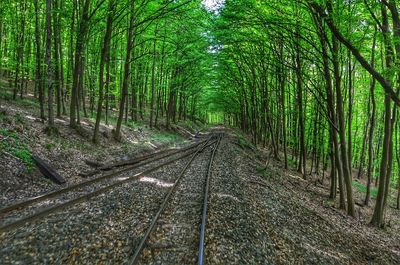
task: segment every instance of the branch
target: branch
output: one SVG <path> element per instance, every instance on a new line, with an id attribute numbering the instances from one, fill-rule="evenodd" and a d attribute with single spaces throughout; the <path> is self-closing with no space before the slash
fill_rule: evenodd
<path id="1" fill-rule="evenodd" d="M 325 18 L 325 21 L 334 36 L 351 51 L 351 52 L 362 66 L 365 69 L 381 84 L 384 89 L 386 94 L 392 99 L 397 106 L 400 106 L 400 100 L 397 95 L 393 89 L 390 81 L 385 79 L 374 67 L 372 67 L 360 53 L 358 49 L 347 39 L 343 36 L 335 25 L 332 19 L 324 10 L 321 6 L 314 2 L 309 3 L 313 9 L 323 18 Z"/>
<path id="2" fill-rule="evenodd" d="M 375 22 L 383 32 L 383 27 L 379 20 L 378 20 L 376 16 L 372 10 L 367 2 L 367 0 L 364 0 L 364 3 L 370 14 Z"/>

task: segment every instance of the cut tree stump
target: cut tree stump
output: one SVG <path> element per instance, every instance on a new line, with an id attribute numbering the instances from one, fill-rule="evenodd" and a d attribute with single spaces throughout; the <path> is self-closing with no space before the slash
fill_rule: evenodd
<path id="1" fill-rule="evenodd" d="M 37 156 L 32 156 L 32 158 L 36 165 L 44 176 L 50 179 L 56 183 L 58 184 L 62 184 L 66 182 L 65 178 L 60 175 L 47 163 L 43 160 Z"/>

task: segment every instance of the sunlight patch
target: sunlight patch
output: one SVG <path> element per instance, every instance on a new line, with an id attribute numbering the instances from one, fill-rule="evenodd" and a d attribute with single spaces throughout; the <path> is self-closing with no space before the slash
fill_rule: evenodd
<path id="1" fill-rule="evenodd" d="M 216 196 L 219 198 L 227 198 L 233 200 L 237 202 L 241 202 L 238 198 L 228 194 L 218 193 L 216 193 Z"/>
<path id="2" fill-rule="evenodd" d="M 173 185 L 173 183 L 169 182 L 165 182 L 155 178 L 147 177 L 143 177 L 139 179 L 141 180 L 139 181 L 144 182 L 153 183 L 157 185 L 157 186 L 164 187 L 172 187 Z"/>

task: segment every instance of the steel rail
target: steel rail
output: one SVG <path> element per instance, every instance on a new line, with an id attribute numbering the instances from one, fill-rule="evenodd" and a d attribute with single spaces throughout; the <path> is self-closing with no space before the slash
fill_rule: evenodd
<path id="1" fill-rule="evenodd" d="M 0 209 L 0 215 L 22 208 L 33 204 L 34 203 L 46 200 L 60 195 L 75 189 L 81 188 L 94 183 L 109 179 L 127 171 L 129 171 L 170 156 L 190 150 L 205 142 L 205 140 L 194 144 L 184 148 L 172 152 L 165 155 L 148 160 L 147 159 L 149 155 L 146 155 L 146 159 L 139 158 L 141 162 L 137 164 L 116 171 L 102 176 L 85 181 L 75 184 L 69 186 L 58 190 L 31 198 L 27 200 L 10 205 Z M 156 155 L 160 153 L 158 152 L 153 154 Z"/>
<path id="2" fill-rule="evenodd" d="M 17 228 L 27 223 L 27 222 L 31 222 L 48 215 L 52 213 L 66 208 L 70 206 L 87 200 L 93 197 L 103 193 L 116 187 L 129 182 L 137 179 L 142 176 L 143 176 L 172 163 L 181 159 L 185 158 L 194 153 L 196 154 L 202 150 L 206 147 L 214 143 L 215 142 L 209 143 L 210 139 L 202 142 L 205 143 L 195 151 L 180 156 L 158 165 L 152 168 L 141 172 L 129 177 L 126 177 L 122 180 L 113 183 L 107 186 L 98 189 L 94 191 L 75 198 L 71 200 L 40 210 L 30 215 L 9 223 L 5 224 L 0 227 L 0 234 Z"/>
<path id="3" fill-rule="evenodd" d="M 215 148 L 213 149 L 210 161 L 208 167 L 204 197 L 203 207 L 202 214 L 202 219 L 200 235 L 199 253 L 198 256 L 198 265 L 202 265 L 206 262 L 204 261 L 205 255 L 204 251 L 205 247 L 205 234 L 207 217 L 208 197 L 210 182 L 210 180 L 212 172 L 212 167 L 215 156 L 215 154 L 218 148 L 222 138 L 222 135 L 219 135 Z"/>
<path id="4" fill-rule="evenodd" d="M 202 148 L 199 148 L 197 152 L 194 153 L 190 160 L 189 160 L 176 179 L 173 185 L 165 196 L 161 205 L 159 209 L 155 215 L 154 216 L 151 222 L 141 240 L 139 244 L 136 248 L 134 253 L 131 259 L 129 259 L 128 264 L 131 265 L 136 264 L 139 260 L 142 250 L 143 250 L 147 240 L 151 233 L 153 231 L 160 216 L 166 207 L 167 204 L 169 199 L 187 170 L 199 153 L 203 150 L 209 145 L 205 144 Z M 215 142 L 211 143 L 214 144 Z"/>

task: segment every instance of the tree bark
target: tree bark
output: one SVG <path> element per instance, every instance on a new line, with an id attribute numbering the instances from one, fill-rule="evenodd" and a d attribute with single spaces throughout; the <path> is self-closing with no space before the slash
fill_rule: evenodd
<path id="1" fill-rule="evenodd" d="M 79 94 L 79 79 L 83 78 L 81 70 L 83 69 L 82 66 L 83 61 L 82 60 L 83 54 L 85 47 L 87 31 L 88 31 L 89 14 L 89 10 L 90 0 L 85 0 L 82 11 L 82 16 L 79 25 L 77 36 L 74 64 L 73 77 L 73 82 L 71 91 L 70 114 L 70 127 L 75 128 L 79 123 L 79 103 L 80 99 Z"/>
<path id="2" fill-rule="evenodd" d="M 48 122 L 49 126 L 54 126 L 54 122 L 53 101 L 53 93 L 52 72 L 51 47 L 52 47 L 51 43 L 52 39 L 51 17 L 52 10 L 51 7 L 51 0 L 46 0 L 46 52 L 47 72 L 48 72 L 47 76 L 48 82 L 47 81 L 48 92 Z"/>
<path id="3" fill-rule="evenodd" d="M 153 51 L 153 56 L 152 75 L 152 86 L 151 91 L 150 110 L 150 128 L 152 128 L 153 124 L 154 106 L 155 88 L 155 76 L 156 60 L 157 56 L 156 45 L 157 32 L 157 28 L 156 28 L 154 36 Z"/>
<path id="4" fill-rule="evenodd" d="M 391 159 L 392 138 L 391 133 L 392 133 L 391 106 L 391 99 L 389 95 L 385 95 L 384 105 L 385 107 L 384 134 L 382 149 L 382 156 L 380 166 L 380 170 L 378 190 L 374 212 L 370 223 L 375 226 L 380 227 L 384 226 L 384 217 L 385 203 L 386 189 L 388 189 L 387 182 L 388 184 L 387 178 L 391 179 L 389 174 L 387 173 L 391 171 L 391 163 L 390 159 Z M 382 3 L 381 7 L 382 19 L 382 28 L 384 39 L 386 68 L 391 68 L 393 61 L 393 51 L 390 43 L 389 36 L 389 26 L 386 7 Z"/>
<path id="5" fill-rule="evenodd" d="M 116 140 L 120 141 L 121 139 L 121 127 L 124 114 L 125 101 L 127 97 L 128 93 L 128 83 L 130 72 L 130 64 L 131 56 L 133 45 L 134 20 L 134 4 L 132 1 L 131 6 L 131 14 L 127 36 L 126 56 L 124 66 L 124 74 L 122 84 L 122 92 L 119 110 L 119 114 L 116 127 L 114 136 Z"/>
<path id="6" fill-rule="evenodd" d="M 99 71 L 99 90 L 98 101 L 95 126 L 93 137 L 93 142 L 98 143 L 98 137 L 100 124 L 102 113 L 104 93 L 103 94 L 104 82 L 104 67 L 107 60 L 109 60 L 110 54 L 110 46 L 112 29 L 113 19 L 113 10 L 115 5 L 114 0 L 110 0 L 109 2 L 107 19 L 106 26 L 106 30 L 104 38 L 103 45 L 101 52 Z"/>
<path id="7" fill-rule="evenodd" d="M 38 0 L 34 0 L 35 12 L 35 31 L 36 53 L 36 80 L 35 85 L 37 89 L 39 95 L 40 115 L 41 120 L 45 120 L 44 105 L 44 96 L 42 74 L 42 64 L 41 59 L 42 61 L 41 48 L 41 39 L 40 26 L 39 11 Z"/>

